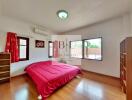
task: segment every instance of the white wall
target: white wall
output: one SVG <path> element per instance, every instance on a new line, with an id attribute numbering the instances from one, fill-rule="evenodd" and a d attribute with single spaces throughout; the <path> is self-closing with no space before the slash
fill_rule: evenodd
<path id="1" fill-rule="evenodd" d="M 129 4 L 130 14 L 130 20 L 131 28 L 130 26 L 131 30 L 130 36 L 132 36 L 132 0 L 129 0 Z"/>
<path id="2" fill-rule="evenodd" d="M 130 36 L 132 36 L 132 11 L 130 14 L 130 24 L 131 32 Z"/>
<path id="3" fill-rule="evenodd" d="M 64 33 L 67 34 L 73 34 L 71 35 L 77 34 L 81 34 L 83 39 L 94 38 L 98 37 L 102 37 L 103 39 L 103 61 L 86 60 L 82 60 L 82 69 L 107 75 L 118 77 L 120 76 L 120 43 L 126 36 L 129 36 L 130 32 L 130 18 L 129 14 L 126 14 L 126 15 L 116 18 L 106 21 L 83 28 L 79 29 L 70 32 Z"/>
<path id="4" fill-rule="evenodd" d="M 45 60 L 48 60 L 48 48 L 47 44 L 48 46 L 47 40 L 48 42 L 48 37 L 43 36 L 38 34 L 33 33 L 32 31 L 33 25 L 27 23 L 12 19 L 5 17 L 0 17 L 0 52 L 4 51 L 6 40 L 6 32 L 10 31 L 12 32 L 16 32 L 17 34 L 21 36 L 25 36 L 30 38 L 30 46 L 29 50 L 30 56 L 30 60 L 26 61 L 23 61 L 11 64 L 11 76 L 14 76 L 24 73 L 24 68 L 28 65 L 33 62 Z M 45 42 L 45 48 L 35 48 L 35 41 L 36 39 L 40 40 L 44 40 Z"/>
<path id="5" fill-rule="evenodd" d="M 0 0 L 0 15 L 2 15 L 2 2 Z"/>

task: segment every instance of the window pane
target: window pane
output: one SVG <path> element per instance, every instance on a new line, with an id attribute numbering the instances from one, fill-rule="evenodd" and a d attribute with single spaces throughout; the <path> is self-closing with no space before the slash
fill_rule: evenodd
<path id="1" fill-rule="evenodd" d="M 26 40 L 22 39 L 20 39 L 20 45 L 26 45 Z"/>
<path id="2" fill-rule="evenodd" d="M 71 42 L 71 57 L 80 58 L 82 58 L 82 41 L 75 41 Z"/>
<path id="3" fill-rule="evenodd" d="M 20 58 L 26 58 L 26 46 L 20 46 Z"/>
<path id="4" fill-rule="evenodd" d="M 84 42 L 84 58 L 91 59 L 101 60 L 102 58 L 102 57 L 101 53 L 102 55 L 101 51 L 102 53 L 101 48 L 101 38 L 96 38 L 98 39 L 94 39 L 86 40 Z"/>
<path id="5" fill-rule="evenodd" d="M 49 43 L 49 56 L 51 56 L 52 58 L 53 54 L 53 43 Z"/>

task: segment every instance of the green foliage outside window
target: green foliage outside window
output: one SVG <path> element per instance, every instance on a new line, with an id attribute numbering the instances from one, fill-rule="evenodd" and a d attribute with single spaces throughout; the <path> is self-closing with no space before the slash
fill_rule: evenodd
<path id="1" fill-rule="evenodd" d="M 96 44 L 92 44 L 89 42 L 85 42 L 85 48 L 99 48 L 101 47 Z"/>

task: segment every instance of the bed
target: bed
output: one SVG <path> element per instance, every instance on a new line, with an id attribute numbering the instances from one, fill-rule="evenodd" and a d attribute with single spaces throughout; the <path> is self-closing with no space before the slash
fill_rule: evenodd
<path id="1" fill-rule="evenodd" d="M 47 97 L 52 94 L 55 90 L 69 82 L 71 80 L 79 74 L 80 74 L 80 69 L 78 67 L 66 64 L 53 61 L 44 61 L 40 62 L 34 63 L 28 66 L 25 70 L 32 79 L 36 85 L 38 92 L 42 97 L 42 100 L 46 100 Z"/>

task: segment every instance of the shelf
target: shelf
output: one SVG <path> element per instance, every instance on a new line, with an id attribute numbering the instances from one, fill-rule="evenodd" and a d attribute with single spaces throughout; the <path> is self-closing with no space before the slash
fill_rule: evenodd
<path id="1" fill-rule="evenodd" d="M 10 59 L 10 54 L 8 53 L 0 53 L 0 84 L 3 83 L 11 81 L 10 80 L 10 62 L 11 64 Z"/>
<path id="2" fill-rule="evenodd" d="M 0 72 L 0 74 L 10 73 L 10 71 L 2 71 L 4 72 Z"/>
<path id="3" fill-rule="evenodd" d="M 128 37 L 124 39 L 120 44 L 120 72 L 121 86 L 123 92 L 126 93 L 127 100 L 132 100 L 132 94 L 131 96 L 132 92 L 132 71 L 131 73 L 132 67 L 132 60 L 131 62 L 132 56 L 132 37 Z"/>
<path id="4" fill-rule="evenodd" d="M 125 58 L 121 56 L 120 58 L 123 59 Z"/>
<path id="5" fill-rule="evenodd" d="M 7 67 L 11 65 L 2 65 L 1 67 L 0 65 L 0 69 L 2 67 Z"/>
<path id="6" fill-rule="evenodd" d="M 0 78 L 0 82 L 1 80 L 10 79 L 10 77 L 3 77 L 5 78 Z"/>
<path id="7" fill-rule="evenodd" d="M 123 68 L 126 72 L 126 67 L 123 66 Z"/>
<path id="8" fill-rule="evenodd" d="M 124 91 L 123 85 L 122 87 L 121 85 L 121 90 Z"/>
<path id="9" fill-rule="evenodd" d="M 127 55 L 127 53 L 125 52 L 120 52 L 120 54 Z"/>
<path id="10" fill-rule="evenodd" d="M 122 70 L 121 72 L 122 76 L 124 73 Z"/>
<path id="11" fill-rule="evenodd" d="M 127 80 L 123 80 L 123 82 L 126 88 L 126 85 L 127 87 L 126 81 Z"/>
<path id="12" fill-rule="evenodd" d="M 123 55 L 127 55 L 127 53 L 123 53 Z"/>
<path id="13" fill-rule="evenodd" d="M 2 54 L 6 55 L 10 55 L 10 53 L 2 52 L 0 52 L 1 55 L 4 55 Z"/>
<path id="14" fill-rule="evenodd" d="M 0 59 L 0 61 L 11 60 L 9 59 Z"/>
<path id="15" fill-rule="evenodd" d="M 121 62 L 120 63 L 123 67 L 123 63 Z"/>

